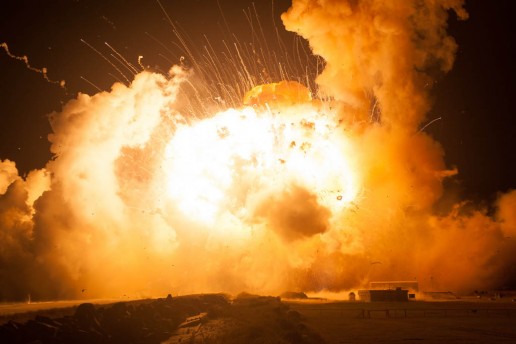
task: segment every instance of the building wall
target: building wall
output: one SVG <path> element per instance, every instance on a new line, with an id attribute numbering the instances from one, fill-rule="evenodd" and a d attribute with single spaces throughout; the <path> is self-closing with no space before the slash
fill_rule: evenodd
<path id="1" fill-rule="evenodd" d="M 365 301 L 371 302 L 392 301 L 399 302 L 408 301 L 408 290 L 398 289 L 393 290 L 359 290 L 358 293 L 360 300 Z"/>

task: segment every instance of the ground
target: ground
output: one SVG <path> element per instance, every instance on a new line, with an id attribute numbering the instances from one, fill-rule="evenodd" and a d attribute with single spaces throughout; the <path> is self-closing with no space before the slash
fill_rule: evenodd
<path id="1" fill-rule="evenodd" d="M 466 301 L 424 302 L 422 301 L 390 303 L 336 302 L 292 302 L 288 303 L 291 309 L 298 311 L 303 317 L 305 324 L 317 332 L 329 343 L 516 343 L 516 303 L 508 301 L 482 301 L 470 300 Z"/>
<path id="2" fill-rule="evenodd" d="M 174 314 L 184 313 L 185 317 L 172 322 L 174 328 L 165 327 L 164 336 L 153 336 L 166 339 L 148 342 L 169 344 L 186 342 L 191 343 L 516 343 L 516 302 L 508 300 L 475 299 L 433 302 L 418 301 L 400 302 L 388 302 L 334 301 L 319 299 L 283 299 L 242 294 L 237 297 L 184 296 L 174 301 L 158 300 L 127 301 L 125 316 L 133 311 L 135 315 L 156 309 L 162 318 L 166 312 L 159 311 L 160 307 L 173 310 Z M 39 315 L 59 320 L 60 317 L 78 317 L 77 304 L 61 302 L 57 304 L 47 303 L 34 304 L 0 305 L 0 324 L 14 321 L 22 323 Z M 96 313 L 101 325 L 109 312 L 109 304 L 96 303 Z M 116 342 L 116 338 L 101 330 L 107 343 Z M 154 316 L 155 321 L 162 321 L 159 317 Z M 52 343 L 58 341 L 42 341 Z"/>

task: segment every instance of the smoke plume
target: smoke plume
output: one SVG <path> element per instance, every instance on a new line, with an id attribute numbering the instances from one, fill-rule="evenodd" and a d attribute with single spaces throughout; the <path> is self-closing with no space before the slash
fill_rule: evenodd
<path id="1" fill-rule="evenodd" d="M 306 38 L 314 52 L 326 61 L 326 69 L 318 76 L 319 95 L 312 95 L 297 82 L 285 82 L 256 88 L 246 95 L 241 108 L 227 110 L 199 119 L 184 111 L 185 88 L 192 74 L 176 66 L 166 75 L 141 71 L 129 86 L 116 83 L 110 91 L 89 96 L 83 93 L 50 116 L 52 132 L 49 136 L 54 157 L 44 168 L 20 177 L 13 161 L 0 161 L 0 300 L 48 299 L 110 297 L 136 297 L 209 291 L 279 293 L 286 290 L 339 291 L 362 287 L 372 280 L 418 280 L 422 289 L 465 291 L 514 286 L 516 235 L 516 190 L 499 196 L 494 216 L 465 202 L 456 205 L 444 215 L 433 210 L 443 195 L 443 180 L 459 172 L 446 166 L 442 146 L 420 128 L 430 108 L 429 93 L 434 79 L 451 70 L 457 46 L 445 31 L 449 14 L 467 19 L 462 0 L 420 1 L 296 0 L 282 18 L 286 28 Z"/>

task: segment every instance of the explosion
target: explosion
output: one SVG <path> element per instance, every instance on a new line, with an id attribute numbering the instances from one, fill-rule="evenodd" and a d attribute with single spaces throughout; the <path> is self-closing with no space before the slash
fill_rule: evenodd
<path id="1" fill-rule="evenodd" d="M 457 290 L 506 286 L 510 281 L 516 241 L 508 237 L 516 234 L 516 191 L 501 196 L 495 217 L 461 203 L 446 214 L 436 214 L 434 207 L 443 194 L 442 180 L 458 172 L 445 166 L 441 145 L 420 129 L 430 106 L 428 92 L 433 76 L 429 70 L 445 73 L 452 68 L 456 45 L 445 29 L 448 16 L 453 11 L 461 20 L 468 17 L 461 0 L 425 1 L 341 1 L 295 0 L 282 18 L 286 27 L 307 39 L 313 51 L 327 62 L 317 81 L 320 88 L 316 95 L 298 82 L 285 80 L 257 86 L 247 91 L 240 106 L 198 117 L 184 111 L 184 101 L 195 72 L 174 65 L 168 75 L 144 71 L 137 74 L 129 86 L 116 82 L 110 91 L 89 96 L 82 93 L 50 117 L 53 132 L 49 137 L 54 158 L 43 169 L 32 171 L 25 179 L 19 176 L 13 161 L 0 161 L 0 270 L 2 299 L 22 299 L 31 293 L 34 299 L 87 297 L 80 290 L 88 289 L 88 297 L 147 296 L 168 293 L 208 292 L 212 291 L 278 293 L 286 290 L 339 291 L 360 287 L 375 279 L 418 279 L 424 289 Z"/>
<path id="2" fill-rule="evenodd" d="M 257 197 L 271 198 L 289 189 L 302 189 L 303 195 L 314 198 L 314 204 L 338 213 L 356 198 L 358 190 L 357 179 L 351 166 L 349 144 L 338 129 L 334 114 L 324 112 L 310 104 L 284 105 L 294 102 L 301 85 L 291 83 L 292 93 L 283 92 L 281 101 L 263 103 L 269 107 L 246 107 L 240 110 L 232 109 L 197 123 L 179 126 L 166 149 L 166 163 L 164 168 L 167 172 L 169 196 L 177 202 L 186 215 L 217 225 L 216 218 L 228 216 L 239 218 L 239 222 L 254 214 L 245 213 L 253 208 L 252 204 L 258 202 Z M 271 99 L 279 94 L 268 89 L 266 84 L 258 97 Z"/>

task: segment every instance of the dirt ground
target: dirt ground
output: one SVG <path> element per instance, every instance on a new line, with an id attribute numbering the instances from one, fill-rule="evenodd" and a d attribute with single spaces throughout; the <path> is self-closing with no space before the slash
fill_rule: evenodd
<path id="1" fill-rule="evenodd" d="M 413 301 L 397 303 L 334 302 L 287 302 L 291 309 L 298 311 L 303 317 L 304 323 L 316 332 L 329 343 L 485 343 L 516 343 L 516 304 L 512 302 L 432 302 Z"/>
<path id="2" fill-rule="evenodd" d="M 72 343 L 155 344 L 193 343 L 212 344 L 277 344 L 318 344 L 324 342 L 320 336 L 303 324 L 299 313 L 291 310 L 278 297 L 254 295 L 243 293 L 233 297 L 223 294 L 202 294 L 144 300 L 136 300 L 103 305 L 88 303 L 69 307 L 59 304 L 60 308 L 46 308 L 58 305 L 51 303 L 32 305 L 3 305 L 2 310 L 6 322 L 0 328 L 0 343 L 39 343 L 43 344 Z"/>
<path id="3" fill-rule="evenodd" d="M 180 343 L 324 343 L 493 343 L 516 343 L 516 302 L 480 300 L 432 302 L 417 301 L 403 302 L 361 302 L 314 300 L 292 301 L 269 297 L 254 296 L 233 299 L 230 307 L 216 308 L 210 306 L 206 317 L 185 327 L 180 326 L 165 344 Z M 76 309 L 75 305 L 63 302 L 55 304 L 50 303 L 7 305 L 0 305 L 0 320 L 10 320 L 23 321 L 33 318 L 36 314 L 54 317 L 72 314 Z M 130 302 L 136 304 L 145 300 Z M 108 303 L 107 299 L 98 303 Z"/>

